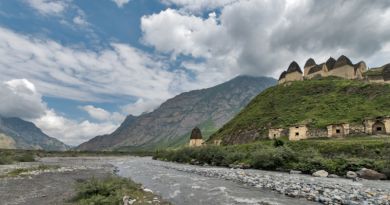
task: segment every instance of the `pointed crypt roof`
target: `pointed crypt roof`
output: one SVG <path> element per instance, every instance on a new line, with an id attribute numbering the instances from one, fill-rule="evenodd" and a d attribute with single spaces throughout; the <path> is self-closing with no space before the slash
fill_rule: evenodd
<path id="1" fill-rule="evenodd" d="M 304 66 L 304 68 L 305 68 L 317 65 L 315 61 L 313 60 L 315 59 L 309 58 L 306 62 Z"/>
<path id="2" fill-rule="evenodd" d="M 347 57 L 343 55 L 339 57 L 336 62 L 333 68 L 334 69 L 347 65 L 353 66 L 353 65 L 350 59 Z"/>
<path id="3" fill-rule="evenodd" d="M 201 132 L 201 130 L 197 127 L 196 127 L 192 130 L 191 134 L 190 139 L 203 139 Z"/>
<path id="4" fill-rule="evenodd" d="M 302 71 L 298 64 L 294 61 L 292 61 L 287 70 L 287 73 L 291 73 L 296 72 L 302 73 Z"/>

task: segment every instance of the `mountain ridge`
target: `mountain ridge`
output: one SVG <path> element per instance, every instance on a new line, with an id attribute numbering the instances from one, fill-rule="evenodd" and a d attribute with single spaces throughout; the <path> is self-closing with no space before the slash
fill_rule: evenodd
<path id="1" fill-rule="evenodd" d="M 143 149 L 152 149 L 178 146 L 187 142 L 189 133 L 195 126 L 199 126 L 206 137 L 223 125 L 226 121 L 230 119 L 256 95 L 269 86 L 276 84 L 276 80 L 272 78 L 262 77 L 239 76 L 226 82 L 213 87 L 185 92 L 167 100 L 152 112 L 141 115 L 135 118 L 129 116 L 117 130 L 110 134 L 96 137 L 78 146 L 76 149 L 81 150 L 103 150 L 122 149 L 126 150 Z"/>
<path id="2" fill-rule="evenodd" d="M 69 149 L 69 146 L 55 138 L 51 137 L 44 133 L 33 123 L 28 121 L 23 120 L 19 118 L 13 117 L 0 117 L 0 132 L 2 145 L 1 146 L 2 148 L 17 149 L 36 149 L 53 150 L 64 151 Z"/>

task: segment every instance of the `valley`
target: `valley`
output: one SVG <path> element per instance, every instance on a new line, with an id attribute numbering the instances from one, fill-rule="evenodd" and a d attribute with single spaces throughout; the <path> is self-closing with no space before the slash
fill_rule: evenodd
<path id="1" fill-rule="evenodd" d="M 364 201 L 374 204 L 385 204 L 390 196 L 389 181 L 378 181 L 362 180 L 353 182 L 348 179 L 321 178 L 298 174 L 291 174 L 280 172 L 273 172 L 249 169 L 245 170 L 206 166 L 187 165 L 153 160 L 149 157 L 54 157 L 39 159 L 37 163 L 25 163 L 9 166 L 0 164 L 0 173 L 4 173 L 8 169 L 14 169 L 18 167 L 31 167 L 39 165 L 63 167 L 56 171 L 36 172 L 12 178 L 0 179 L 0 200 L 7 205 L 14 204 L 28 204 L 32 205 L 45 203 L 58 204 L 74 204 L 71 200 L 77 195 L 76 184 L 80 182 L 88 180 L 92 177 L 98 180 L 112 175 L 113 171 L 119 176 L 131 179 L 137 183 L 143 184 L 141 191 L 146 190 L 144 195 L 151 204 L 187 204 L 191 205 L 206 204 L 279 204 L 283 205 L 294 204 L 327 204 L 331 202 L 335 204 L 351 204 Z M 114 200 L 121 200 L 123 196 L 120 196 Z M 142 204 L 139 200 L 133 204 Z"/>

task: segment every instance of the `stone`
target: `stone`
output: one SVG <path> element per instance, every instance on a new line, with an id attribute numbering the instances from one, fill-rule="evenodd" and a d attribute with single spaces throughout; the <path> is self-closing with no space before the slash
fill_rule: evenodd
<path id="1" fill-rule="evenodd" d="M 341 178 L 339 176 L 334 174 L 330 174 L 329 176 L 328 174 L 328 178 Z"/>
<path id="2" fill-rule="evenodd" d="M 238 169 L 249 169 L 250 167 L 250 165 L 248 164 L 242 163 L 238 163 L 240 164 L 229 164 L 229 168 Z"/>
<path id="3" fill-rule="evenodd" d="M 362 169 L 356 172 L 358 176 L 359 177 L 364 179 L 375 180 L 385 180 L 387 177 L 383 174 L 371 169 L 362 168 Z"/>
<path id="4" fill-rule="evenodd" d="M 357 178 L 357 173 L 352 171 L 348 171 L 346 174 L 346 177 L 350 179 L 354 179 Z"/>
<path id="5" fill-rule="evenodd" d="M 320 170 L 315 172 L 312 174 L 312 176 L 317 177 L 327 177 L 328 176 L 328 172 L 327 172 L 324 170 Z"/>
<path id="6" fill-rule="evenodd" d="M 242 163 L 237 164 L 239 165 L 239 168 L 244 169 L 248 169 L 252 166 L 248 165 L 250 164 Z"/>
<path id="7" fill-rule="evenodd" d="M 290 172 L 288 173 L 293 174 L 300 174 L 303 172 L 296 170 L 290 170 Z"/>
<path id="8" fill-rule="evenodd" d="M 121 199 L 123 200 L 123 204 L 126 205 L 127 205 L 130 199 L 130 197 L 129 196 L 125 196 Z"/>

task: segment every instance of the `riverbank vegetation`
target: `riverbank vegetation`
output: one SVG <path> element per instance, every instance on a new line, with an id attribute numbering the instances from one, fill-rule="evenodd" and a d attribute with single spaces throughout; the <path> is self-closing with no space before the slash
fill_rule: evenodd
<path id="1" fill-rule="evenodd" d="M 187 147 L 173 150 L 160 150 L 155 152 L 154 159 L 183 163 L 204 164 L 223 166 L 251 168 L 267 170 L 277 170 L 281 171 L 298 170 L 309 175 L 317 170 L 325 170 L 332 174 L 343 176 L 349 171 L 356 171 L 364 167 L 365 168 L 373 169 L 383 173 L 390 177 L 390 138 L 368 137 L 350 137 L 345 139 L 317 139 L 297 141 L 295 142 L 284 139 L 276 141 L 270 140 L 266 140 L 248 144 L 224 146 L 208 146 L 196 148 L 191 148 Z"/>
<path id="2" fill-rule="evenodd" d="M 36 158 L 47 157 L 75 157 L 98 156 L 130 156 L 128 155 L 137 156 L 151 156 L 153 152 L 147 151 L 135 151 L 131 152 L 121 151 L 56 151 L 34 150 L 20 150 L 4 149 L 0 149 L 0 165 L 5 164 L 11 164 L 21 162 L 33 162 Z"/>
<path id="3" fill-rule="evenodd" d="M 15 177 L 23 175 L 28 175 L 33 172 L 37 172 L 41 171 L 59 169 L 60 167 L 61 166 L 53 165 L 46 165 L 42 164 L 40 165 L 27 168 L 17 168 L 10 171 L 3 175 L 0 175 L 0 178 L 13 177 Z"/>
<path id="4" fill-rule="evenodd" d="M 113 176 L 102 179 L 92 179 L 84 181 L 79 182 L 76 186 L 77 193 L 75 197 L 70 201 L 79 205 L 113 205 L 122 204 L 125 196 L 129 202 L 130 200 L 134 205 L 139 204 L 159 204 L 168 205 L 169 203 L 163 201 L 156 196 L 151 192 L 142 189 L 141 185 L 137 184 L 130 179 L 122 178 L 116 176 Z"/>

